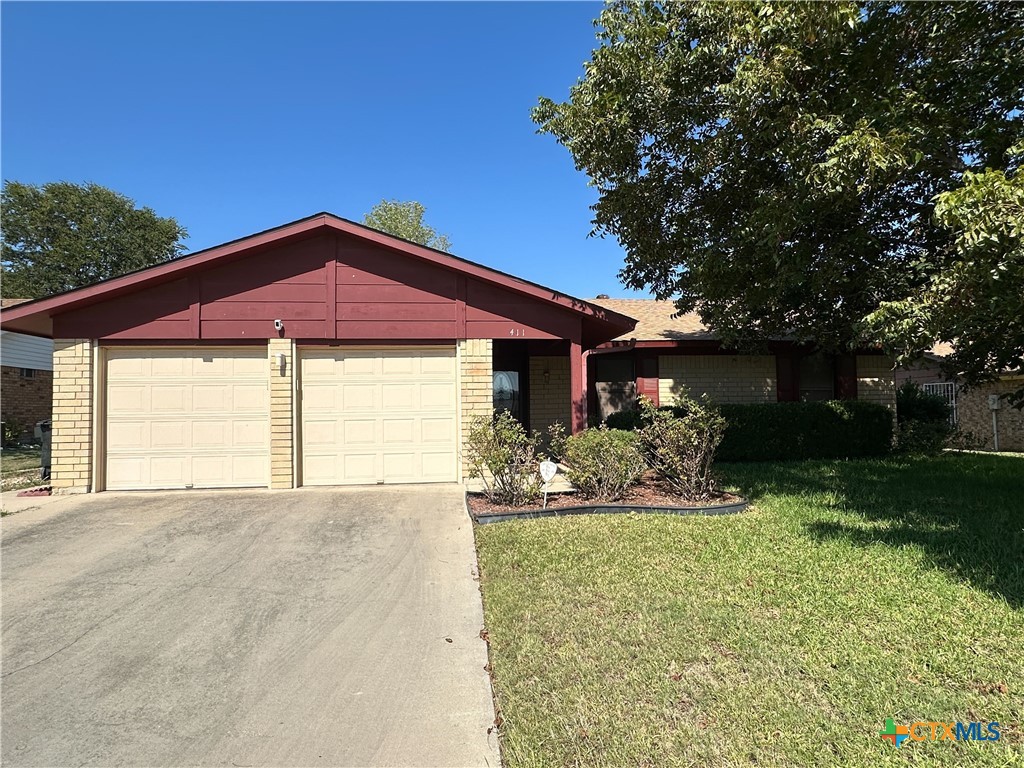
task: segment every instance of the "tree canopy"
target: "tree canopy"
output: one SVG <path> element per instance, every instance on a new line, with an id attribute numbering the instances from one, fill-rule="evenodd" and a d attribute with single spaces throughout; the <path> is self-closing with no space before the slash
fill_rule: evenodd
<path id="1" fill-rule="evenodd" d="M 1 240 L 3 276 L 2 293 L 5 297 L 38 298 L 74 289 L 175 258 L 183 252 L 181 240 L 187 236 L 186 230 L 173 219 L 160 217 L 149 207 L 137 208 L 133 200 L 96 184 L 79 185 L 67 182 L 54 182 L 37 186 L 7 180 L 0 196 L 3 223 Z"/>
<path id="2" fill-rule="evenodd" d="M 730 344 L 740 345 L 789 334 L 834 350 L 879 337 L 913 354 L 940 340 L 954 342 L 962 371 L 973 380 L 1021 364 L 1020 155 L 1011 151 L 1024 135 L 1024 6 L 998 2 L 952 3 L 831 2 L 827 3 L 614 2 L 597 19 L 599 45 L 565 104 L 541 98 L 533 119 L 570 151 L 600 194 L 594 209 L 596 233 L 615 235 L 627 253 L 620 277 L 626 285 L 677 300 L 681 310 L 694 310 Z"/>
<path id="3" fill-rule="evenodd" d="M 428 247 L 447 252 L 451 251 L 451 243 L 447 235 L 441 234 L 424 222 L 425 207 L 421 203 L 413 201 L 382 200 L 364 216 L 364 225 Z"/>

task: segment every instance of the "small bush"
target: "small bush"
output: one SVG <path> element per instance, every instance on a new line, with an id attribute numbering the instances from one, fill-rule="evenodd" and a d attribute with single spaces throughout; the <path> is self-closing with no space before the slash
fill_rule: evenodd
<path id="1" fill-rule="evenodd" d="M 582 496 L 608 501 L 614 501 L 639 480 L 646 468 L 638 437 L 634 432 L 598 427 L 564 438 L 560 432 L 553 432 L 551 443 L 553 451 L 565 466 L 567 478 Z"/>
<path id="2" fill-rule="evenodd" d="M 642 414 L 640 410 L 632 409 L 628 410 L 623 410 L 609 415 L 605 421 L 605 425 L 608 429 L 633 431 L 642 426 Z"/>
<path id="3" fill-rule="evenodd" d="M 656 409 L 648 399 L 642 398 L 640 402 L 643 425 L 638 432 L 643 452 L 649 466 L 657 471 L 659 475 L 688 500 L 705 502 L 715 493 L 716 483 L 712 468 L 716 451 L 726 429 L 726 421 L 706 397 L 699 401 L 682 396 L 672 410 Z"/>
<path id="4" fill-rule="evenodd" d="M 5 445 L 17 443 L 21 438 L 25 430 L 21 423 L 12 419 L 7 419 L 3 421 L 3 427 L 2 444 Z"/>
<path id="5" fill-rule="evenodd" d="M 810 459 L 851 458 L 886 455 L 892 448 L 893 414 L 888 408 L 876 403 L 852 400 L 837 400 L 820 402 L 794 402 L 722 405 L 722 413 L 730 424 L 718 453 L 719 461 L 764 461 Z"/>
<path id="6" fill-rule="evenodd" d="M 897 391 L 897 420 L 896 447 L 900 452 L 914 454 L 934 455 L 939 453 L 949 442 L 955 431 L 949 421 L 950 407 L 944 398 L 924 391 L 918 384 L 912 381 L 906 381 Z"/>
<path id="7" fill-rule="evenodd" d="M 538 498 L 541 492 L 541 485 L 536 454 L 537 435 L 529 435 L 520 423 L 506 410 L 492 418 L 478 417 L 470 425 L 467 436 L 466 458 L 470 468 L 470 477 L 482 479 L 485 494 L 492 503 L 522 506 Z"/>

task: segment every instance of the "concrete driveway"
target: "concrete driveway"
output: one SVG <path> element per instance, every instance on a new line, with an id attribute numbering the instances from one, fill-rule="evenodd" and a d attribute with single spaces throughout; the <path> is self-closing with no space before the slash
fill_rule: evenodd
<path id="1" fill-rule="evenodd" d="M 65 499 L 2 520 L 2 763 L 6 766 L 170 765 L 275 766 L 407 765 L 494 766 L 498 764 L 486 655 L 472 531 L 457 486 L 407 486 L 402 488 L 113 494 Z"/>

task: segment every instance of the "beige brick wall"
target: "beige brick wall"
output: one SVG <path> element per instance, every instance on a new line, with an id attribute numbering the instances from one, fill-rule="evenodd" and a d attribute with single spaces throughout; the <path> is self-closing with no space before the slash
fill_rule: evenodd
<path id="1" fill-rule="evenodd" d="M 55 491 L 67 493 L 86 493 L 92 489 L 92 461 L 93 377 L 92 342 L 88 339 L 59 339 L 54 341 L 53 402 L 51 483 Z"/>
<path id="2" fill-rule="evenodd" d="M 268 343 L 268 353 L 270 385 L 270 418 L 271 488 L 284 489 L 293 487 L 294 428 L 293 424 L 294 370 L 295 357 L 294 342 L 290 339 L 271 339 Z M 278 356 L 284 354 L 284 366 L 280 362 Z"/>
<path id="3" fill-rule="evenodd" d="M 717 403 L 756 403 L 777 401 L 775 356 L 767 355 L 672 355 L 659 357 L 659 399 L 662 406 L 673 404 L 684 387 L 693 398 L 706 393 Z"/>
<path id="4" fill-rule="evenodd" d="M 491 339 L 459 340 L 459 376 L 461 419 L 461 433 L 460 440 L 464 441 L 470 425 L 474 419 L 480 416 L 489 417 L 493 411 L 493 344 Z M 465 454 L 464 443 L 460 447 L 460 458 L 462 466 L 462 477 L 466 479 L 469 470 Z"/>
<path id="5" fill-rule="evenodd" d="M 857 382 L 857 399 L 878 403 L 884 405 L 894 411 L 896 407 L 896 387 L 894 379 L 893 359 L 887 356 L 879 355 L 864 355 L 856 357 Z"/>
<path id="6" fill-rule="evenodd" d="M 1004 380 L 981 385 L 958 393 L 957 406 L 958 425 L 961 430 L 972 433 L 975 438 L 983 441 L 982 449 L 987 450 L 994 450 L 994 435 L 992 421 L 992 413 L 988 405 L 989 395 L 1011 392 L 1023 384 L 1024 380 L 1008 378 Z M 996 415 L 1000 451 L 1024 451 L 1024 411 L 1011 407 L 1004 399 Z"/>
<path id="7" fill-rule="evenodd" d="M 548 427 L 555 423 L 563 423 L 567 433 L 571 430 L 570 368 L 568 356 L 536 356 L 529 359 L 529 411 L 530 431 L 538 431 L 546 437 Z"/>

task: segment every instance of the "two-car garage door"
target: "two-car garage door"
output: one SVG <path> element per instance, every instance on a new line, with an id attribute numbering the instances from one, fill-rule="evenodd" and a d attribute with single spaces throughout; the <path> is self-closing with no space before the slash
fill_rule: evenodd
<path id="1" fill-rule="evenodd" d="M 233 348 L 106 349 L 105 487 L 112 490 L 176 488 L 266 487 L 270 468 L 270 376 L 280 374 L 262 346 Z M 329 485 L 455 481 L 457 477 L 457 367 L 454 347 L 369 348 L 308 347 L 300 349 L 298 461 L 303 485 Z"/>

